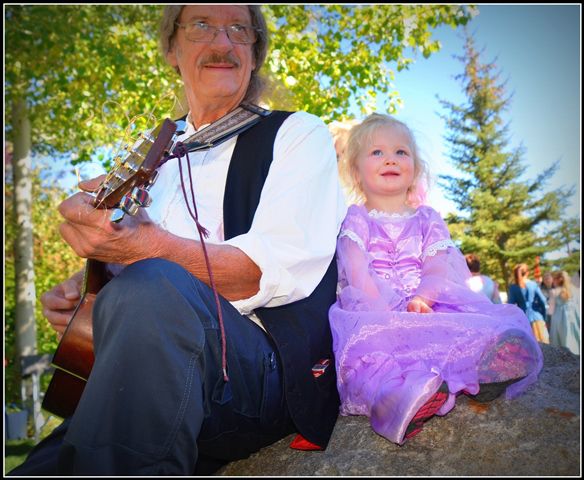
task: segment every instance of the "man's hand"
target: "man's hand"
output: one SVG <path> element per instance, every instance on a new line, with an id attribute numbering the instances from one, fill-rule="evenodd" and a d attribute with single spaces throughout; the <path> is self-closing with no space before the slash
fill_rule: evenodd
<path id="1" fill-rule="evenodd" d="M 150 237 L 157 228 L 151 221 L 144 209 L 140 208 L 135 216 L 126 215 L 120 223 L 114 223 L 110 220 L 112 211 L 108 209 L 97 208 L 93 205 L 94 197 L 86 192 L 95 191 L 101 183 L 103 176 L 97 178 L 80 183 L 79 187 L 85 191 L 77 193 L 68 198 L 59 205 L 59 211 L 65 221 L 60 226 L 60 232 L 63 238 L 80 257 L 92 259 L 107 263 L 117 263 L 126 265 L 147 257 L 153 241 Z"/>
<path id="2" fill-rule="evenodd" d="M 432 308 L 429 306 L 427 301 L 416 295 L 410 302 L 407 307 L 407 312 L 420 313 L 429 313 L 433 312 Z"/>
<path id="3" fill-rule="evenodd" d="M 56 286 L 51 290 L 43 294 L 40 299 L 43 309 L 43 314 L 47 319 L 54 330 L 56 330 L 60 338 L 65 330 L 72 316 L 74 310 L 80 299 L 83 282 L 84 272 L 79 271 L 67 280 Z"/>

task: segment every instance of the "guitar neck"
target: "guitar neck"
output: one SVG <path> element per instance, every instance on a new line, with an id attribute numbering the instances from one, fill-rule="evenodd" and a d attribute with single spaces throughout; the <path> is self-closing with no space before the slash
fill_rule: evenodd
<path id="1" fill-rule="evenodd" d="M 107 264 L 98 260 L 88 259 L 86 263 L 84 282 L 84 294 L 97 294 L 108 281 L 109 277 L 107 270 Z"/>

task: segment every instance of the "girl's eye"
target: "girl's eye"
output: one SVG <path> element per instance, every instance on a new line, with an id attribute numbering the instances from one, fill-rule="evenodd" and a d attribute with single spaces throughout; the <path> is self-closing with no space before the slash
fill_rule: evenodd
<path id="1" fill-rule="evenodd" d="M 372 155 L 375 156 L 381 156 L 383 155 L 383 151 L 379 149 L 375 149 L 377 150 L 372 151 Z"/>
<path id="2" fill-rule="evenodd" d="M 403 155 L 408 156 L 409 154 L 406 150 L 402 149 L 398 149 L 396 153 L 399 155 Z"/>

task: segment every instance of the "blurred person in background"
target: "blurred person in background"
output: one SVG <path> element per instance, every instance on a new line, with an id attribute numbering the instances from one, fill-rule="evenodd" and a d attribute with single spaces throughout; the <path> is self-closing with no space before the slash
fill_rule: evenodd
<path id="1" fill-rule="evenodd" d="M 539 286 L 535 281 L 528 279 L 529 273 L 529 268 L 527 264 L 523 263 L 515 266 L 513 270 L 514 278 L 515 283 L 510 285 L 508 295 L 508 303 L 516 305 L 525 312 L 531 324 L 533 332 L 538 342 L 549 344 L 549 334 L 545 323 L 546 307 L 546 299 Z"/>
<path id="2" fill-rule="evenodd" d="M 472 275 L 467 282 L 468 287 L 475 292 L 482 293 L 488 297 L 492 302 L 497 304 L 502 303 L 501 300 L 497 282 L 493 280 L 489 277 L 481 273 L 480 268 L 480 261 L 478 256 L 474 254 L 467 254 L 465 257 L 467 265 Z"/>
<path id="3" fill-rule="evenodd" d="M 550 342 L 552 345 L 561 346 L 567 348 L 576 355 L 580 355 L 580 302 L 578 289 L 573 286 L 570 278 L 567 272 L 563 271 L 558 271 L 553 273 L 553 281 L 554 289 L 551 297 L 550 308 L 552 317 L 551 321 Z"/>
<path id="4" fill-rule="evenodd" d="M 553 276 L 551 271 L 545 271 L 542 277 L 542 282 L 540 288 L 543 294 L 546 299 L 546 303 L 548 307 L 545 318 L 546 325 L 549 333 L 551 326 L 551 311 L 549 307 L 554 287 L 553 284 Z"/>

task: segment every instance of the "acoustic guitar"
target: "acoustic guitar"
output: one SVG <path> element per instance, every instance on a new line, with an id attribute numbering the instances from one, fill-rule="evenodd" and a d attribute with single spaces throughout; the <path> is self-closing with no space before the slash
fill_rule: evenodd
<path id="1" fill-rule="evenodd" d="M 76 408 L 90 374 L 94 361 L 92 326 L 92 309 L 96 296 L 108 280 L 106 264 L 89 258 L 86 263 L 83 293 L 53 357 L 54 373 L 43 400 L 43 409 L 64 418 L 71 416 Z M 156 168 L 172 149 L 177 125 L 167 118 L 150 132 L 142 135 L 124 154 L 116 157 L 114 166 L 98 189 L 94 202 L 94 207 L 113 209 L 112 222 L 119 222 L 125 214 L 135 215 L 139 207 L 146 207 L 151 203 L 148 190 L 155 181 L 157 176 Z"/>

